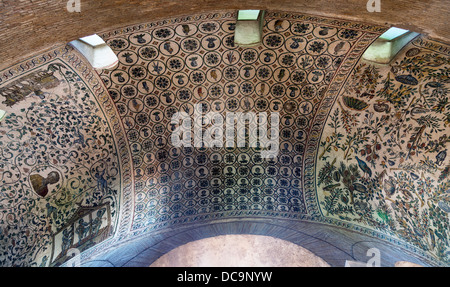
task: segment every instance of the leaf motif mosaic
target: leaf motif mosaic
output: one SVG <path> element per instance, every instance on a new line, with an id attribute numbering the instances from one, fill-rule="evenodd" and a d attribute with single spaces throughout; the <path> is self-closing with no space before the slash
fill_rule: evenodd
<path id="1" fill-rule="evenodd" d="M 117 224 L 121 187 L 121 169 L 119 165 L 116 143 L 111 133 L 110 124 L 97 98 L 105 95 L 105 89 L 98 89 L 99 80 L 95 81 L 84 63 L 76 60 L 77 56 L 69 46 L 54 51 L 40 58 L 33 59 L 17 69 L 13 68 L 7 73 L 3 74 L 0 95 L 6 98 L 3 103 L 8 115 L 0 124 L 0 171 L 1 183 L 0 220 L 0 264 L 4 266 L 50 266 L 58 265 L 65 261 L 67 251 L 71 248 L 77 248 L 82 251 L 111 236 Z"/>
<path id="2" fill-rule="evenodd" d="M 449 131 L 450 107 L 448 100 L 450 59 L 447 46 L 426 39 L 418 38 L 404 48 L 390 65 L 380 66 L 361 60 L 353 71 L 344 89 L 339 95 L 327 121 L 321 140 L 317 160 L 317 182 L 318 198 L 323 215 L 382 231 L 399 238 L 420 248 L 439 261 L 449 263 L 450 258 L 449 235 L 450 192 L 449 169 L 450 162 L 447 153 L 450 140 L 448 136 Z"/>

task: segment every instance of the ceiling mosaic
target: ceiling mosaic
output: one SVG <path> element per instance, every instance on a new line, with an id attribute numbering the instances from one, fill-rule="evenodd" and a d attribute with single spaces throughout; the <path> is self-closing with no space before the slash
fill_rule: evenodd
<path id="1" fill-rule="evenodd" d="M 266 16 L 262 45 L 250 48 L 237 47 L 234 43 L 235 13 L 216 13 L 133 27 L 101 35 L 117 54 L 120 62 L 115 70 L 104 70 L 101 75 L 123 121 L 132 154 L 136 181 L 132 229 L 146 232 L 179 223 L 233 216 L 263 216 L 290 218 L 302 218 L 311 214 L 311 201 L 315 196 L 313 191 L 306 195 L 303 185 L 304 157 L 307 140 L 310 136 L 310 127 L 333 78 L 339 77 L 338 82 L 344 80 L 343 75 L 335 73 L 340 69 L 347 71 L 361 53 L 385 28 L 299 15 L 288 15 L 283 18 L 275 14 Z M 170 120 L 176 112 L 183 111 L 193 117 L 196 107 L 201 107 L 203 115 L 211 111 L 223 114 L 233 112 L 280 113 L 280 137 L 278 157 L 269 160 L 261 158 L 261 151 L 256 147 L 216 147 L 212 148 L 174 147 L 170 140 L 174 127 Z"/>
<path id="2" fill-rule="evenodd" d="M 261 45 L 249 48 L 237 47 L 234 43 L 235 14 L 217 13 L 176 19 L 127 28 L 101 35 L 119 56 L 120 65 L 114 71 L 104 71 L 101 75 L 121 115 L 131 148 L 136 179 L 134 211 L 132 229 L 136 235 L 182 223 L 228 217 L 275 217 L 317 221 L 334 224 L 390 240 L 388 234 L 411 244 L 412 249 L 434 260 L 446 262 L 448 255 L 448 183 L 445 159 L 446 106 L 447 56 L 443 45 L 432 52 L 424 47 L 431 44 L 416 45 L 404 59 L 391 67 L 382 68 L 359 62 L 362 53 L 386 28 L 297 14 L 267 13 Z M 280 132 L 279 155 L 274 159 L 261 159 L 261 150 L 253 147 L 176 148 L 170 141 L 170 135 L 176 127 L 170 120 L 174 113 L 184 111 L 192 117 L 200 103 L 201 113 L 217 112 L 223 115 L 233 112 L 280 113 Z M 442 171 L 439 180 L 426 184 L 417 179 L 425 176 L 416 169 L 425 168 L 418 156 L 425 143 L 432 138 L 435 146 L 428 158 L 435 157 L 434 171 Z M 382 196 L 393 177 L 397 186 L 406 184 L 400 176 L 415 175 L 418 186 L 409 181 L 411 188 L 421 189 L 419 198 L 412 189 L 408 199 L 391 197 L 386 204 Z M 418 88 L 430 98 L 440 93 L 440 99 L 426 104 L 419 96 Z M 425 246 L 418 234 L 429 236 L 435 247 Z M 397 131 L 398 143 L 387 141 Z M 415 227 L 429 221 L 430 228 Z M 422 205 L 419 209 L 409 208 L 417 202 Z M 424 197 L 424 187 L 430 194 Z M 407 101 L 417 97 L 416 103 Z M 424 118 L 416 118 L 419 111 Z M 329 132 L 329 126 L 337 128 Z M 429 111 L 440 113 L 431 115 Z"/>
<path id="3" fill-rule="evenodd" d="M 124 186 L 121 176 L 122 171 L 119 162 L 118 146 L 120 139 L 113 137 L 111 124 L 118 120 L 110 100 L 99 78 L 94 76 L 93 72 L 71 47 L 66 46 L 13 67 L 1 74 L 0 95 L 4 98 L 1 107 L 9 114 L 0 124 L 0 171 L 1 183 L 0 220 L 0 266 L 56 266 L 66 261 L 66 252 L 74 248 L 81 252 L 109 237 L 114 233 L 117 225 L 121 191 Z"/>
<path id="4" fill-rule="evenodd" d="M 449 109 L 447 102 L 449 50 L 444 44 L 421 38 L 414 40 L 390 66 L 380 66 L 360 61 L 362 53 L 388 28 L 309 15 L 266 12 L 262 43 L 257 46 L 245 48 L 234 45 L 235 13 L 218 12 L 171 19 L 127 27 L 100 35 L 119 57 L 116 69 L 99 71 L 98 75 L 85 64 L 70 47 L 61 48 L 2 72 L 0 80 L 1 107 L 9 112 L 9 117 L 0 123 L 0 171 L 3 181 L 0 208 L 0 264 L 5 265 L 56 265 L 62 263 L 70 247 L 82 249 L 84 258 L 123 242 L 184 224 L 231 218 L 275 218 L 318 222 L 363 233 L 397 244 L 437 264 L 449 264 L 449 198 L 448 173 L 450 164 L 447 158 Z M 275 158 L 265 159 L 259 146 L 245 146 L 176 147 L 170 137 L 178 125 L 170 120 L 178 112 L 184 112 L 194 120 L 194 114 L 203 114 L 202 121 L 193 123 L 205 130 L 212 126 L 203 122 L 207 113 L 214 112 L 226 117 L 230 113 L 279 114 L 279 152 Z M 247 131 L 247 137 L 255 131 L 235 125 L 234 135 Z M 276 123 L 268 121 L 269 128 Z"/>
<path id="5" fill-rule="evenodd" d="M 449 47 L 437 42 L 419 38 L 408 44 L 389 66 L 379 66 L 361 61 L 353 71 L 345 87 L 339 95 L 327 121 L 319 145 L 317 160 L 317 187 L 321 213 L 325 216 L 343 220 L 383 231 L 409 242 L 427 252 L 437 259 L 448 264 L 450 260 L 449 232 L 450 194 L 449 172 L 450 164 L 447 154 L 449 143 L 450 106 L 448 102 L 449 76 Z"/>

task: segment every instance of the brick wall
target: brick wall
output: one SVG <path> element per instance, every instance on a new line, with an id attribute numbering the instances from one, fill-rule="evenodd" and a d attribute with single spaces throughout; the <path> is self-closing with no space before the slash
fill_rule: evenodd
<path id="1" fill-rule="evenodd" d="M 276 1 L 268 0 L 182 0 L 153 0 L 149 1 L 135 0 L 81 0 L 81 13 L 69 13 L 66 8 L 68 0 L 0 0 L 0 70 L 52 47 L 69 42 L 80 37 L 123 26 L 172 17 L 214 10 L 239 9 L 261 9 L 298 12 L 315 14 L 325 16 L 332 16 L 352 20 L 360 20 L 377 24 L 390 24 L 429 34 L 430 36 L 443 40 L 450 38 L 450 29 L 446 22 L 450 9 L 446 0 L 399 0 L 395 1 L 381 0 L 381 13 L 369 13 L 366 9 L 366 0 L 280 0 Z"/>

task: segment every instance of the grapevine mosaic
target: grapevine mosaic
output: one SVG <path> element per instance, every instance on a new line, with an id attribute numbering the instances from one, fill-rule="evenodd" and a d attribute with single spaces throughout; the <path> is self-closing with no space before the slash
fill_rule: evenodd
<path id="1" fill-rule="evenodd" d="M 1 79 L 6 83 L 0 86 L 0 95 L 4 97 L 2 109 L 6 110 L 8 115 L 0 124 L 0 173 L 1 183 L 0 220 L 0 265 L 5 266 L 51 266 L 58 265 L 65 261 L 69 248 L 77 248 L 81 251 L 111 236 L 117 223 L 121 187 L 120 178 L 120 171 L 115 144 L 108 122 L 96 98 L 99 92 L 91 90 L 93 86 L 77 68 L 86 67 L 82 62 L 73 63 L 76 57 L 70 47 L 55 51 L 39 60 L 35 59 L 28 63 L 28 69 L 20 69 L 16 76 L 13 69 Z"/>

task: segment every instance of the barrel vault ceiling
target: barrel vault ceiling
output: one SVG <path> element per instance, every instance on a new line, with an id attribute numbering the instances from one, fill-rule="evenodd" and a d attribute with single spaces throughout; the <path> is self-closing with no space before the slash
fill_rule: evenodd
<path id="1" fill-rule="evenodd" d="M 266 12 L 261 45 L 246 48 L 235 45 L 233 36 L 236 20 L 236 11 L 219 11 L 138 24 L 99 34 L 119 57 L 119 65 L 111 70 L 94 71 L 76 50 L 69 46 L 62 46 L 0 71 L 0 108 L 8 112 L 8 117 L 0 123 L 0 173 L 2 182 L 0 204 L 0 264 L 6 266 L 58 266 L 67 261 L 74 249 L 81 252 L 82 261 L 103 260 L 120 247 L 130 253 L 142 239 L 151 238 L 164 242 L 173 231 L 201 230 L 206 226 L 217 226 L 215 233 L 256 233 L 277 236 L 275 222 L 282 222 L 287 229 L 305 233 L 309 225 L 324 228 L 320 240 L 331 242 L 328 235 L 346 231 L 353 244 L 370 240 L 382 243 L 411 256 L 424 265 L 448 265 L 450 261 L 449 224 L 450 203 L 448 146 L 449 142 L 450 106 L 448 102 L 450 49 L 447 44 L 420 35 L 409 43 L 389 65 L 379 65 L 361 60 L 362 52 L 389 27 L 297 13 Z M 177 126 L 170 120 L 176 112 L 184 112 L 193 118 L 195 114 L 219 113 L 225 118 L 228 113 L 279 113 L 279 153 L 274 159 L 263 159 L 260 147 L 174 147 L 170 137 Z M 179 241 L 211 236 L 206 232 Z M 329 260 L 330 265 L 342 265 L 342 261 Z"/>

